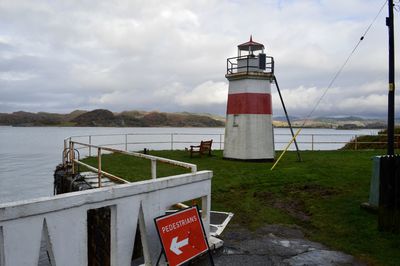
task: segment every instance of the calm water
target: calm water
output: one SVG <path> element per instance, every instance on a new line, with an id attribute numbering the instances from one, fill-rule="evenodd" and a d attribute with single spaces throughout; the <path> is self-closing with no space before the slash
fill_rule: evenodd
<path id="1" fill-rule="evenodd" d="M 48 127 L 0 127 L 0 203 L 52 195 L 53 183 L 53 173 L 56 165 L 60 163 L 62 158 L 63 140 L 68 137 L 78 135 L 121 134 L 134 133 L 143 135 L 128 135 L 127 139 L 129 143 L 142 142 L 158 142 L 143 144 L 129 144 L 128 150 L 140 150 L 144 148 L 157 149 L 171 149 L 171 137 L 174 142 L 173 147 L 181 149 L 189 146 L 190 142 L 197 143 L 202 139 L 214 139 L 214 149 L 224 147 L 217 142 L 223 141 L 223 136 L 218 135 L 224 133 L 224 128 L 102 128 Z M 300 149 L 311 149 L 312 144 L 310 143 L 312 139 L 316 142 L 334 141 L 341 142 L 346 142 L 356 135 L 376 134 L 378 130 L 345 130 L 323 129 L 303 129 L 298 141 L 308 143 L 300 144 Z M 97 136 L 91 138 L 92 144 L 122 143 L 114 147 L 123 149 L 125 145 L 125 135 L 117 135 L 112 137 Z M 291 138 L 288 129 L 275 129 L 275 135 L 276 149 L 282 149 Z M 333 144 L 315 143 L 313 149 L 339 149 L 343 144 Z M 81 150 L 83 156 L 88 154 L 88 150 Z M 88 141 L 87 136 L 76 140 Z M 208 135 L 181 135 L 179 134 L 210 134 Z M 332 134 L 329 136 L 318 134 Z M 178 133 L 173 136 L 169 133 Z M 312 138 L 311 134 L 315 134 Z M 163 135 L 157 134 L 166 133 Z"/>

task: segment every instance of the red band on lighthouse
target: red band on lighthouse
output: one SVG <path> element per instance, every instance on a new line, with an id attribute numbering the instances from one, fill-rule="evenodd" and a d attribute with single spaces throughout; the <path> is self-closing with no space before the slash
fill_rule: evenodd
<path id="1" fill-rule="evenodd" d="M 271 95 L 264 93 L 236 93 L 234 94 L 229 94 L 228 97 L 227 110 L 227 114 L 261 114 L 272 115 L 272 104 Z"/>

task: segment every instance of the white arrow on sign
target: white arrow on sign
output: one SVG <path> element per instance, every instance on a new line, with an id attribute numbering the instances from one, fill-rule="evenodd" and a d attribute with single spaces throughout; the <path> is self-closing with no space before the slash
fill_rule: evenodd
<path id="1" fill-rule="evenodd" d="M 172 240 L 170 248 L 170 250 L 176 254 L 177 255 L 179 255 L 183 253 L 180 249 L 182 247 L 188 245 L 189 241 L 188 240 L 190 239 L 186 238 L 178 242 L 178 237 L 174 237 Z"/>

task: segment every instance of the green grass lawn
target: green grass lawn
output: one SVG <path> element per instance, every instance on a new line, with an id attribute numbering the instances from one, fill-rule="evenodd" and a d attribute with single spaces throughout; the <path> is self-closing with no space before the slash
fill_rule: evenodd
<path id="1" fill-rule="evenodd" d="M 383 265 L 400 265 L 400 236 L 377 231 L 377 216 L 360 209 L 360 204 L 368 200 L 373 156 L 386 153 L 382 151 L 313 151 L 302 152 L 303 162 L 297 162 L 296 153 L 288 152 L 274 170 L 270 170 L 272 163 L 241 162 L 222 159 L 222 151 L 214 151 L 212 157 L 190 158 L 188 153 L 184 151 L 154 151 L 150 154 L 196 164 L 199 170 L 212 170 L 214 174 L 212 181 L 212 209 L 236 213 L 232 222 L 253 230 L 265 224 L 274 224 L 297 225 L 303 228 L 309 239 L 321 242 L 331 248 L 343 251 L 359 258 L 370 264 Z M 122 155 L 105 155 L 102 159 L 103 169 L 114 174 L 132 181 L 145 179 L 150 177 L 150 164 L 148 160 L 138 159 Z M 188 170 L 159 163 L 157 170 L 159 177 L 188 172 Z M 96 164 L 96 158 L 88 158 L 91 164 Z"/>

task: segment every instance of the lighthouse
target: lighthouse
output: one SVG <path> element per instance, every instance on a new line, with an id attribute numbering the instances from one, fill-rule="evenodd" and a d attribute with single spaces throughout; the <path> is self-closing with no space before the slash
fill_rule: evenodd
<path id="1" fill-rule="evenodd" d="M 224 158 L 229 159 L 256 161 L 265 161 L 274 160 L 275 153 L 274 146 L 274 140 L 272 120 L 271 84 L 274 79 L 274 62 L 273 57 L 267 56 L 264 52 L 264 45 L 253 41 L 250 35 L 250 40 L 242 44 L 238 45 L 238 56 L 227 59 L 227 71 L 225 77 L 229 80 L 229 85 L 227 105 L 227 114 L 224 145 Z"/>

